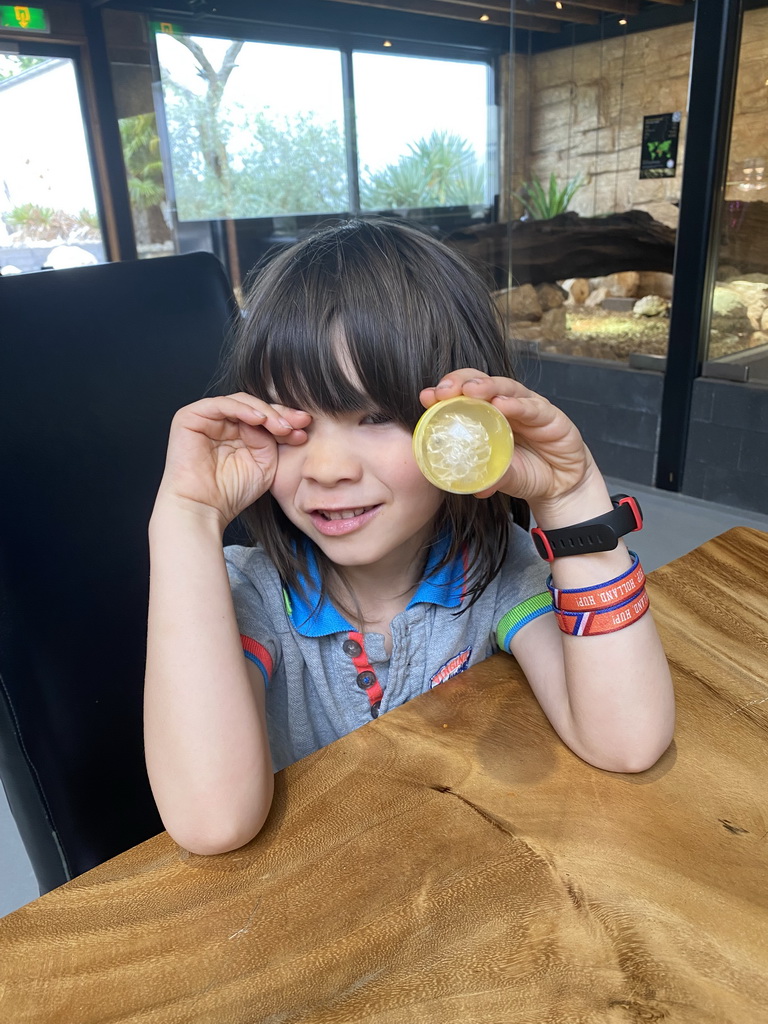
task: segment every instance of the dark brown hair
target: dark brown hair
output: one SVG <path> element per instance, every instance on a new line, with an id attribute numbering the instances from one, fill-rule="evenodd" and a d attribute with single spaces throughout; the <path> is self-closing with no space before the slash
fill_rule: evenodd
<path id="1" fill-rule="evenodd" d="M 458 367 L 472 367 L 492 375 L 514 376 L 512 357 L 495 304 L 483 280 L 456 252 L 423 232 L 397 221 L 356 220 L 317 232 L 276 256 L 257 276 L 249 291 L 231 355 L 228 388 L 294 407 L 333 415 L 374 408 L 411 432 L 423 411 L 418 394 Z M 447 494 L 435 521 L 433 540 L 447 533 L 450 541 L 443 565 L 467 548 L 467 590 L 472 604 L 499 572 L 508 544 L 510 514 L 526 529 L 529 523 L 527 504 L 498 493 L 487 499 Z M 303 534 L 287 519 L 272 496 L 267 493 L 241 516 L 253 540 L 261 543 L 287 585 L 298 586 L 298 575 L 307 573 Z M 318 548 L 314 548 L 325 590 L 338 600 L 337 574 Z M 348 358 L 363 390 L 359 390 L 339 360 Z"/>

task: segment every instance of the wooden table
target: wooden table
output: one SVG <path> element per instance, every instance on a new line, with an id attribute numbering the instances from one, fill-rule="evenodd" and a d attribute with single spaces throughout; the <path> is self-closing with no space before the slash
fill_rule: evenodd
<path id="1" fill-rule="evenodd" d="M 555 737 L 512 659 L 502 654 L 280 773 L 273 813 L 262 834 L 245 849 L 212 859 L 188 854 L 162 834 L 0 920 L 0 1019 L 6 1024 L 192 1024 L 375 1022 L 381 1024 L 648 1022 L 762 1024 L 768 1013 L 768 535 L 739 527 L 653 573 L 648 587 L 677 684 L 679 719 L 676 741 L 656 767 L 635 777 L 606 773 L 580 762 Z"/>

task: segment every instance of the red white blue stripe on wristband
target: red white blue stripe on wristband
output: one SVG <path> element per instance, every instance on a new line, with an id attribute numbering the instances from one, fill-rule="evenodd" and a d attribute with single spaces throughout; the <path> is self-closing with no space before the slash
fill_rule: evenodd
<path id="1" fill-rule="evenodd" d="M 567 634 L 575 636 L 585 636 L 600 635 L 616 631 L 630 625 L 642 617 L 648 609 L 649 603 L 647 592 L 644 587 L 639 595 L 634 595 L 624 602 L 604 610 L 580 612 L 556 611 L 555 613 L 559 628 Z"/>

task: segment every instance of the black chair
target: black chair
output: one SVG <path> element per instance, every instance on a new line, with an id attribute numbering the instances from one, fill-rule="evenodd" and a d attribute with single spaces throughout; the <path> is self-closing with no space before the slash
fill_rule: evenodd
<path id="1" fill-rule="evenodd" d="M 221 264 L 207 252 L 0 279 L 0 421 L 2 485 L 0 504 L 0 776 L 42 893 L 162 830 L 144 769 L 141 715 L 148 585 L 147 524 L 163 465 L 169 425 L 174 411 L 208 392 L 216 375 L 222 344 L 238 311 Z"/>

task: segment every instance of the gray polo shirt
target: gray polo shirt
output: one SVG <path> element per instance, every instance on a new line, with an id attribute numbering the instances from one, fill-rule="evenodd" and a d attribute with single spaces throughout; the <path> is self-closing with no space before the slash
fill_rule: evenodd
<path id="1" fill-rule="evenodd" d="M 536 553 L 529 534 L 513 524 L 508 552 L 501 572 L 470 609 L 455 615 L 467 602 L 464 597 L 465 566 L 460 558 L 435 573 L 443 548 L 436 544 L 426 565 L 424 577 L 409 604 L 391 623 L 392 651 L 388 658 L 381 633 L 360 634 L 327 598 L 318 602 L 319 576 L 314 556 L 309 552 L 309 579 L 301 579 L 301 591 L 285 589 L 274 566 L 260 547 L 231 546 L 224 550 L 245 655 L 259 667 L 266 681 L 267 723 L 275 772 L 483 660 L 499 649 L 508 650 L 512 636 L 528 622 L 552 609 L 551 596 L 546 587 L 547 566 Z"/>

